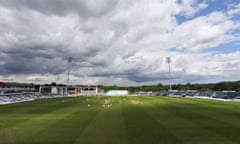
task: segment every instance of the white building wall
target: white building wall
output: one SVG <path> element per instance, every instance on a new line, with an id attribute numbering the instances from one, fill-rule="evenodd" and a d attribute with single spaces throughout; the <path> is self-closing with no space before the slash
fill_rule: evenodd
<path id="1" fill-rule="evenodd" d="M 53 94 L 58 94 L 57 87 L 52 87 L 51 92 Z"/>
<path id="2" fill-rule="evenodd" d="M 127 96 L 128 95 L 128 91 L 126 90 L 111 90 L 109 91 L 104 95 L 109 96 Z"/>

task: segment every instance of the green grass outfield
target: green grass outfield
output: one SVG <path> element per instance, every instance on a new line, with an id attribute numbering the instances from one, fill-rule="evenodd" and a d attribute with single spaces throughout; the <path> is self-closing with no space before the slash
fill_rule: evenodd
<path id="1" fill-rule="evenodd" d="M 169 97 L 77 97 L 75 98 L 68 98 L 46 99 L 14 104 L 0 106 L 0 144 L 184 144 L 240 144 L 240 103 L 236 102 L 220 102 L 212 100 Z M 106 98 L 110 98 L 112 108 L 103 107 Z M 92 107 L 87 107 L 89 102 Z"/>

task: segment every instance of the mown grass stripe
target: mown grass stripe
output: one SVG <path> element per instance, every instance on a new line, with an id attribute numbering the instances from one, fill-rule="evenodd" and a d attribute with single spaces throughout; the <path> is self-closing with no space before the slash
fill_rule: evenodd
<path id="1" fill-rule="evenodd" d="M 208 131 L 212 131 L 211 132 L 226 138 L 227 139 L 232 142 L 238 143 L 240 141 L 240 137 L 235 133 L 240 130 L 240 129 L 235 127 L 233 123 L 232 125 L 231 122 L 223 122 L 217 118 L 212 116 L 210 111 L 210 113 L 209 113 L 206 111 L 203 112 L 202 109 L 203 109 L 202 106 L 195 105 L 195 107 L 193 108 L 189 108 L 189 106 L 179 104 L 177 105 L 170 105 L 162 107 L 162 109 L 163 109 L 174 114 L 187 120 L 195 123 Z M 168 101 L 171 102 L 172 100 Z M 220 116 L 219 119 L 221 118 Z"/>
<path id="2" fill-rule="evenodd" d="M 85 109 L 80 111 L 78 110 L 73 112 L 69 115 L 67 115 L 63 118 L 56 121 L 50 125 L 46 126 L 40 131 L 39 132 L 32 135 L 27 139 L 23 140 L 22 144 L 25 144 L 26 141 L 30 143 L 45 143 L 47 142 L 53 144 L 69 144 L 74 143 L 75 139 L 79 138 L 78 137 L 91 122 L 94 119 L 98 112 L 98 110 L 87 110 Z"/>
<path id="3" fill-rule="evenodd" d="M 128 133 L 128 139 L 130 144 L 173 144 L 178 143 L 176 144 L 181 144 L 182 142 L 173 135 L 165 128 L 161 125 L 158 122 L 143 111 L 141 107 L 136 105 L 129 105 L 124 107 L 123 112 L 125 123 L 126 128 Z"/>
<path id="4" fill-rule="evenodd" d="M 15 127 L 15 125 L 19 125 L 21 123 L 25 123 L 30 120 L 34 117 L 38 117 L 38 116 L 42 117 L 45 114 L 55 113 L 55 111 L 64 110 L 65 108 L 69 108 L 69 105 L 72 105 L 76 103 L 75 100 L 77 99 L 68 99 L 64 98 L 65 102 L 63 104 L 62 100 L 64 99 L 57 99 L 41 100 L 24 103 L 21 103 L 21 105 L 25 105 L 23 107 L 19 107 L 19 105 L 18 104 L 16 109 L 16 104 L 13 104 L 13 108 L 7 113 L 1 113 L 0 122 L 0 129 Z M 9 106 L 5 107 L 7 108 L 2 107 L 1 110 L 7 111 L 9 110 Z"/>
<path id="5" fill-rule="evenodd" d="M 22 119 L 23 117 L 30 116 L 27 120 L 14 123 L 8 127 L 6 127 L 2 129 L 0 129 L 0 139 L 1 139 L 0 143 L 5 143 L 11 141 L 16 142 L 25 141 L 29 136 L 31 141 L 33 134 L 38 133 L 50 125 L 59 121 L 70 115 L 76 111 L 79 106 L 81 106 L 81 99 L 80 104 L 78 100 L 79 99 L 72 100 L 74 99 L 65 99 L 64 103 L 63 104 L 61 100 L 58 100 L 56 104 L 51 103 L 51 105 L 42 110 L 41 107 L 35 114 L 31 112 L 31 114 L 30 115 L 28 110 L 27 108 L 26 114 L 22 113 L 16 116 L 17 119 Z M 49 110 L 48 114 L 45 109 Z M 85 106 L 82 107 L 86 107 L 86 104 Z M 8 123 L 8 121 L 5 122 Z"/>
<path id="6" fill-rule="evenodd" d="M 100 111 L 101 110 L 95 118 L 79 137 L 76 141 L 75 144 L 121 144 L 126 144 L 127 142 L 126 131 L 124 127 L 124 123 L 122 114 L 121 109 L 121 105 L 113 105 L 116 101 L 116 99 L 111 102 L 113 103 L 111 108 L 103 107 L 104 106 L 99 106 Z"/>
<path id="7" fill-rule="evenodd" d="M 143 109 L 161 124 L 173 134 L 187 144 L 194 144 L 199 143 L 199 144 L 203 143 L 208 144 L 206 143 L 213 144 L 218 144 L 223 143 L 221 144 L 230 143 L 234 143 L 229 140 L 225 138 L 202 127 L 193 122 L 186 119 L 182 118 L 175 114 L 164 110 L 161 105 L 162 101 L 161 99 L 157 100 L 154 98 L 148 98 L 148 101 L 151 102 L 151 106 L 149 106 Z"/>
<path id="8" fill-rule="evenodd" d="M 185 109 L 192 109 L 192 111 L 194 107 L 195 111 L 197 111 L 203 115 L 205 115 L 222 122 L 223 123 L 227 123 L 227 125 L 231 125 L 238 128 L 240 127 L 240 123 L 238 122 L 240 118 L 240 110 L 239 112 L 240 104 L 237 110 L 235 105 L 235 107 L 236 108 L 232 109 L 231 105 L 228 104 L 228 102 L 224 103 L 220 102 L 222 103 L 217 102 L 214 100 L 208 100 L 194 99 L 194 100 L 183 98 L 177 98 L 182 102 L 177 104 L 172 104 L 175 106 L 179 106 Z M 191 102 L 195 104 L 194 105 L 188 104 L 183 104 L 187 102 Z M 167 101 L 169 100 L 169 103 L 174 103 L 173 100 L 169 99 Z"/>
<path id="9" fill-rule="evenodd" d="M 0 116 L 0 144 L 18 144 L 51 143 L 55 144 L 60 143 L 89 143 L 87 144 L 96 143 L 112 144 L 110 143 L 131 144 L 152 143 L 156 144 L 160 143 L 167 144 L 165 143 L 208 144 L 233 144 L 240 143 L 240 138 L 238 137 L 240 114 L 239 110 L 240 106 L 239 103 L 231 102 L 225 103 L 209 100 L 169 97 L 77 97 L 75 98 L 49 99 L 10 105 L 0 106 L 0 112 L 2 112 Z M 109 109 L 102 107 L 106 99 L 110 99 L 113 107 Z M 90 108 L 86 105 L 91 104 Z"/>
<path id="10" fill-rule="evenodd" d="M 90 110 L 85 102 L 86 98 L 82 98 L 80 99 L 75 99 L 74 103 L 71 105 L 69 105 L 69 109 L 65 109 L 64 114 L 61 114 L 60 119 L 55 119 L 54 117 L 57 113 L 56 114 L 52 116 L 50 115 L 49 119 L 54 119 L 53 123 L 50 123 L 50 125 L 44 126 L 46 125 L 42 125 L 42 129 L 31 135 L 27 139 L 23 140 L 23 144 L 27 141 L 30 143 L 46 143 L 46 139 L 49 143 L 55 144 L 63 143 L 61 144 L 69 143 L 73 143 L 78 136 L 91 122 L 94 118 L 98 112 L 98 109 L 92 109 Z M 97 102 L 100 100 L 96 98 L 93 100 Z M 62 113 L 64 111 L 59 111 L 58 114 Z M 46 121 L 45 123 L 49 123 L 50 122 Z M 63 102 L 67 104 L 67 101 Z"/>

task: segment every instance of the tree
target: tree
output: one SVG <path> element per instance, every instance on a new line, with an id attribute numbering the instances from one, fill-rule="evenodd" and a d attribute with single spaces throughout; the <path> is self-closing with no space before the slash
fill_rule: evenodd
<path id="1" fill-rule="evenodd" d="M 56 86 L 57 85 L 56 82 L 52 82 L 51 85 L 52 86 Z"/>

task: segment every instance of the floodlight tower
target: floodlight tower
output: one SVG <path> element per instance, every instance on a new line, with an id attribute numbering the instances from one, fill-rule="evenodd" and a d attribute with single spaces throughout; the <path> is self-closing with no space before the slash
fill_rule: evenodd
<path id="1" fill-rule="evenodd" d="M 73 58 L 72 57 L 68 57 L 68 65 L 67 78 L 67 82 L 69 86 L 70 78 L 70 65 L 72 62 Z"/>
<path id="2" fill-rule="evenodd" d="M 169 90 L 172 90 L 171 81 L 171 69 L 170 65 L 171 61 L 171 57 L 166 57 L 166 60 L 168 64 L 169 74 Z"/>

